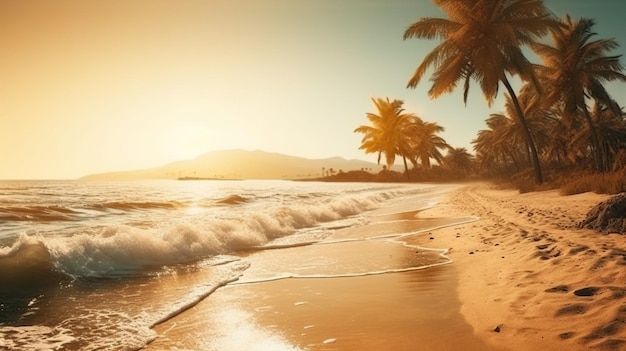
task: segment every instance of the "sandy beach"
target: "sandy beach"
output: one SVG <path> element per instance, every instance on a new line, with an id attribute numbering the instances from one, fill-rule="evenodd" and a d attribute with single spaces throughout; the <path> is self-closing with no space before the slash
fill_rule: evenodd
<path id="1" fill-rule="evenodd" d="M 217 350 L 237 349 L 276 350 L 459 350 L 586 350 L 590 349 L 619 350 L 626 346 L 626 309 L 622 308 L 626 291 L 625 280 L 626 246 L 619 235 L 606 235 L 574 228 L 588 210 L 609 196 L 590 193 L 563 197 L 555 191 L 520 194 L 513 190 L 498 190 L 487 184 L 462 185 L 442 197 L 434 208 L 401 215 L 414 217 L 413 226 L 420 225 L 427 230 L 401 239 L 409 246 L 398 245 L 387 247 L 378 255 L 379 249 L 356 248 L 347 242 L 343 247 L 319 246 L 311 257 L 351 257 L 348 262 L 398 267 L 420 253 L 419 247 L 447 249 L 442 259 L 449 257 L 451 263 L 421 270 L 354 277 L 287 279 L 251 284 L 236 284 L 220 289 L 208 299 L 183 314 L 154 328 L 159 335 L 147 350 L 172 349 Z M 337 231 L 337 237 L 349 238 L 356 235 L 353 230 Z M 377 223 L 360 230 L 380 230 L 386 226 Z M 294 254 L 303 259 L 304 252 Z"/>
<path id="2" fill-rule="evenodd" d="M 438 230 L 429 242 L 436 246 L 452 248 L 450 255 L 459 271 L 458 295 L 462 304 L 461 313 L 480 338 L 505 350 L 590 350 L 623 350 L 626 346 L 626 311 L 623 306 L 626 289 L 625 284 L 626 245 L 622 236 L 614 234 L 607 235 L 575 228 L 576 223 L 584 219 L 587 211 L 609 196 L 590 193 L 561 197 L 557 191 L 551 191 L 521 194 L 512 190 L 495 190 L 486 185 L 466 186 L 449 196 L 436 207 L 420 215 L 433 217 L 467 214 L 480 216 L 481 220 L 467 225 L 450 227 Z M 425 243 L 424 237 L 418 237 L 415 243 Z"/>

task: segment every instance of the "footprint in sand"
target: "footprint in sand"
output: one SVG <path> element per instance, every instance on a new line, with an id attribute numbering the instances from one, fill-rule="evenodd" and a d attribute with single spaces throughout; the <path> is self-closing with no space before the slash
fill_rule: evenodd
<path id="1" fill-rule="evenodd" d="M 566 285 L 558 285 L 556 286 L 545 290 L 545 292 L 552 293 L 566 293 L 569 291 L 569 287 Z"/>
<path id="2" fill-rule="evenodd" d="M 572 305 L 567 305 L 563 307 L 556 311 L 555 315 L 556 317 L 565 316 L 578 315 L 587 313 L 588 307 L 582 304 L 570 304 Z"/>
<path id="3" fill-rule="evenodd" d="M 596 295 L 597 293 L 600 289 L 597 287 L 586 287 L 574 291 L 574 294 L 577 296 L 582 296 L 584 297 Z"/>

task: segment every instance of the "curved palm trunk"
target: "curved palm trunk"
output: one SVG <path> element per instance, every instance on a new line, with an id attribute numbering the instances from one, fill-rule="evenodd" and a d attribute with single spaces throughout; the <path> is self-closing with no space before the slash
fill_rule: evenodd
<path id="1" fill-rule="evenodd" d="M 516 95 L 505 75 L 502 79 L 503 84 L 504 84 L 508 91 L 514 104 L 517 114 L 519 120 L 523 128 L 524 135 L 529 148 L 531 152 L 531 158 L 534 171 L 535 180 L 536 184 L 543 184 L 543 178 L 540 164 L 536 147 L 531 135 L 523 113 Z"/>

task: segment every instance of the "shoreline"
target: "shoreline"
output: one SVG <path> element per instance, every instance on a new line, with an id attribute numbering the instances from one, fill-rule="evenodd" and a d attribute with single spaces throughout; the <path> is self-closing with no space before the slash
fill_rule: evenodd
<path id="1" fill-rule="evenodd" d="M 538 348 L 549 350 L 619 350 L 626 346 L 626 308 L 621 308 L 626 298 L 626 244 L 619 235 L 604 235 L 574 228 L 590 209 L 610 196 L 588 193 L 561 197 L 556 190 L 524 194 L 511 190 L 497 190 L 486 183 L 462 184 L 442 196 L 436 206 L 418 211 L 410 227 L 420 222 L 434 224 L 424 231 L 394 239 L 411 247 L 417 246 L 443 252 L 453 262 L 421 270 L 352 277 L 312 278 L 290 278 L 256 283 L 232 284 L 218 290 L 207 299 L 183 314 L 155 328 L 159 336 L 146 350 L 173 349 L 203 349 L 201 340 L 224 341 L 220 347 L 245 344 L 246 349 L 267 350 L 374 350 L 387 349 L 410 350 L 416 347 L 441 350 L 470 350 L 533 351 Z M 361 228 L 341 230 L 334 237 L 340 239 L 357 237 L 363 231 L 384 233 L 377 240 L 385 239 L 384 231 L 400 224 L 390 221 L 386 223 L 374 222 Z M 368 257 L 357 258 L 359 250 L 330 250 L 333 244 L 317 246 L 330 257 L 345 256 L 368 263 Z M 384 253 L 384 257 L 414 257 L 416 250 L 408 254 L 398 245 L 398 251 Z M 465 219 L 449 225 L 435 225 L 450 218 Z M 378 218 L 390 220 L 393 214 L 384 212 Z M 478 216 L 476 221 L 466 220 Z"/>
<path id="2" fill-rule="evenodd" d="M 415 202 L 410 202 L 395 208 L 382 208 L 372 213 L 371 224 L 340 229 L 323 243 L 275 250 L 264 250 L 245 256 L 251 266 L 238 281 L 221 288 L 193 308 L 154 328 L 158 336 L 145 350 L 179 349 L 190 350 L 388 350 L 412 350 L 417 349 L 442 350 L 495 351 L 501 348 L 492 347 L 476 336 L 473 329 L 460 314 L 461 304 L 457 295 L 458 269 L 451 263 L 446 251 L 431 243 L 417 246 L 408 242 L 410 237 L 425 236 L 443 226 L 467 223 L 470 217 L 424 219 L 417 215 L 423 209 L 415 209 Z M 281 279 L 263 280 L 266 270 L 294 275 Z M 399 236 L 392 233 L 415 233 Z"/>
<path id="3" fill-rule="evenodd" d="M 473 215 L 482 217 L 478 222 L 439 229 L 428 242 L 432 245 L 451 248 L 449 255 L 459 270 L 458 296 L 462 304 L 461 313 L 475 331 L 478 337 L 504 350 L 535 350 L 539 347 L 548 350 L 620 350 L 626 348 L 626 311 L 623 307 L 626 295 L 626 243 L 621 235 L 608 235 L 575 227 L 591 208 L 611 196 L 592 193 L 562 196 L 556 190 L 523 194 L 513 190 L 497 190 L 486 183 L 465 186 L 447 196 L 434 208 L 421 212 L 422 217 Z M 413 243 L 425 245 L 425 238 L 417 237 Z"/>

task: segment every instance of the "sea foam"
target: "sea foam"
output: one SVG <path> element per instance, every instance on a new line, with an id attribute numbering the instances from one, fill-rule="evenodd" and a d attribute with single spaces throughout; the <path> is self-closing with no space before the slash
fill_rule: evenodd
<path id="1" fill-rule="evenodd" d="M 271 241 L 320 224 L 342 219 L 375 207 L 380 201 L 384 201 L 389 195 L 378 193 L 359 194 L 331 197 L 314 197 L 308 201 L 293 203 L 283 201 L 268 206 L 264 203 L 237 211 L 223 212 L 207 212 L 202 216 L 187 218 L 170 219 L 171 223 L 153 223 L 147 226 L 111 225 L 98 228 L 80 228 L 70 235 L 61 236 L 21 234 L 11 246 L 0 248 L 0 270 L 7 271 L 3 267 L 13 267 L 20 262 L 26 262 L 25 257 L 37 256 L 40 271 L 50 271 L 51 265 L 56 271 L 74 278 L 133 274 L 145 268 L 196 262 L 211 257 L 253 248 L 257 249 Z M 237 196 L 234 204 L 244 202 L 243 197 Z M 37 254 L 32 253 L 36 247 Z"/>

